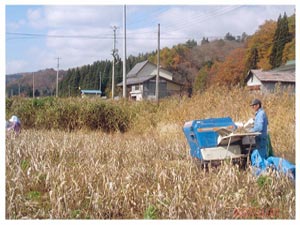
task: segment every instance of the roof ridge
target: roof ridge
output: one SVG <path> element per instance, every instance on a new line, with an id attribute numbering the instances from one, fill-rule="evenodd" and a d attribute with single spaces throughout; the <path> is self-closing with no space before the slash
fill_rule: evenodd
<path id="1" fill-rule="evenodd" d="M 133 77 L 137 75 L 145 66 L 148 62 L 148 60 L 147 60 L 140 62 L 136 64 L 135 65 L 132 69 L 128 72 L 127 77 Z"/>

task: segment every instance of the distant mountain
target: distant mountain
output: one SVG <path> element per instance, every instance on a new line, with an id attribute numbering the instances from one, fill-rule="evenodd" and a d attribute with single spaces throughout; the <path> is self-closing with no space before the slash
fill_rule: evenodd
<path id="1" fill-rule="evenodd" d="M 56 81 L 57 71 L 51 68 L 51 69 L 40 70 L 36 72 L 30 72 L 14 74 L 6 75 L 6 95 L 9 96 L 15 95 L 19 95 L 30 97 L 28 96 L 32 96 L 33 90 L 32 92 L 33 82 L 33 75 L 34 75 L 35 96 L 47 96 L 51 95 L 55 93 L 56 85 Z M 59 70 L 59 82 L 63 79 L 67 72 L 63 70 Z"/>
<path id="2" fill-rule="evenodd" d="M 13 74 L 11 75 L 6 75 L 6 84 L 14 82 L 19 79 L 24 75 L 20 74 Z"/>

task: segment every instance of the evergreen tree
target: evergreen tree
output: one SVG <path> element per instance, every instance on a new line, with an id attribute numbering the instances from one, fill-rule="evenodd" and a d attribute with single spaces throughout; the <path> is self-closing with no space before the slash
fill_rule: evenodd
<path id="1" fill-rule="evenodd" d="M 251 69 L 257 69 L 258 59 L 259 61 L 257 46 L 253 46 L 250 50 L 249 56 L 248 56 L 246 64 L 246 69 L 247 71 Z"/>
<path id="2" fill-rule="evenodd" d="M 206 65 L 200 69 L 198 74 L 195 79 L 195 81 L 193 85 L 193 89 L 196 91 L 199 91 L 200 93 L 204 91 L 207 85 L 208 74 L 209 68 L 210 70 L 210 65 L 206 64 L 208 65 Z"/>
<path id="3" fill-rule="evenodd" d="M 190 49 L 196 46 L 197 46 L 197 42 L 194 40 L 188 40 L 185 45 L 186 45 L 186 47 L 190 48 Z"/>
<path id="4" fill-rule="evenodd" d="M 209 43 L 209 42 L 208 38 L 203 37 L 202 42 L 201 40 L 201 45 Z"/>
<path id="5" fill-rule="evenodd" d="M 282 63 L 282 57 L 284 48 L 286 43 L 288 43 L 290 40 L 289 30 L 287 17 L 285 12 L 283 17 L 279 16 L 277 23 L 277 26 L 273 40 L 273 46 L 272 51 L 270 57 L 270 63 L 273 69 L 274 68 L 279 67 Z"/>
<path id="6" fill-rule="evenodd" d="M 289 28 L 290 42 L 286 44 L 283 52 L 282 61 L 284 63 L 288 61 L 289 60 L 295 60 L 295 45 L 296 47 L 295 40 L 295 35 L 296 37 L 295 31 L 296 33 L 295 24 L 295 14 L 291 15 L 293 16 L 288 17 Z"/>
<path id="7" fill-rule="evenodd" d="M 233 41 L 236 40 L 234 36 L 228 32 L 225 36 L 224 39 L 229 41 Z"/>
<path id="8" fill-rule="evenodd" d="M 39 97 L 40 95 L 40 91 L 37 89 L 35 89 L 34 93 L 35 97 Z"/>
<path id="9" fill-rule="evenodd" d="M 243 32 L 241 38 L 241 42 L 245 42 L 248 36 L 245 32 Z"/>

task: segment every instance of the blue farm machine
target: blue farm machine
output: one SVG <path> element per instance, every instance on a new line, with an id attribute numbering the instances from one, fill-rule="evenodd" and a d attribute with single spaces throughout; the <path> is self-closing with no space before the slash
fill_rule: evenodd
<path id="1" fill-rule="evenodd" d="M 243 162 L 244 166 L 249 158 L 251 151 L 255 146 L 255 136 L 261 133 L 251 133 L 246 131 L 242 132 L 238 132 L 237 126 L 230 117 L 225 117 L 223 118 L 213 118 L 189 121 L 184 124 L 183 131 L 186 137 L 190 147 L 190 153 L 192 157 L 198 159 L 204 164 L 210 162 L 218 163 L 223 160 L 232 160 L 235 162 Z"/>

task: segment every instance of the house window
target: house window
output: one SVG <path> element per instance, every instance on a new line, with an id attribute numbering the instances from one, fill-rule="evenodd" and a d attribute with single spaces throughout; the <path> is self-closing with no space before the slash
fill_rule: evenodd
<path id="1" fill-rule="evenodd" d="M 138 91 L 139 89 L 139 85 L 134 85 L 133 87 L 133 91 Z"/>

